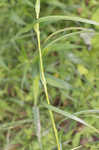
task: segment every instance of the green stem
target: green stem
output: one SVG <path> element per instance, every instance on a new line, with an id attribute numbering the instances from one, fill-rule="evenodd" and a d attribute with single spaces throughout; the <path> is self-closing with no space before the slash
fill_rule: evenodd
<path id="1" fill-rule="evenodd" d="M 43 63 L 41 49 L 40 40 L 40 36 L 39 23 L 36 24 L 36 29 L 38 44 L 39 53 L 40 63 L 40 68 L 41 74 L 42 84 L 43 84 L 46 97 L 47 103 L 50 104 L 50 102 L 48 94 L 47 86 L 45 77 L 44 72 Z M 49 112 L 52 124 L 54 132 L 56 139 L 58 150 L 60 150 L 60 146 L 58 137 L 58 133 L 56 127 L 54 118 L 53 114 L 51 110 L 49 110 Z M 37 15 L 37 20 L 39 17 L 39 15 Z"/>

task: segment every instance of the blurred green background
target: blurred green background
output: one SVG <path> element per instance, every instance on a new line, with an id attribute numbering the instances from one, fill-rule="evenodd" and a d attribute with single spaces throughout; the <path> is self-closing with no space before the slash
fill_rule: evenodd
<path id="1" fill-rule="evenodd" d="M 51 123 L 47 109 L 43 107 L 43 103 L 46 102 L 43 86 L 40 79 L 39 62 L 37 40 L 36 34 L 32 25 L 35 20 L 35 0 L 0 0 L 0 150 L 41 150 L 41 146 L 43 150 L 56 150 L 56 143 L 53 132 Z M 40 24 L 41 38 L 41 42 L 42 50 L 46 45 L 46 38 L 52 33 L 61 29 L 72 27 L 79 27 L 93 29 L 93 34 L 86 32 L 82 34 L 73 35 L 57 42 L 49 47 L 46 51 L 43 56 L 44 67 L 48 88 L 49 97 L 52 105 L 70 113 L 74 114 L 74 113 L 86 110 L 99 110 L 99 27 L 82 23 L 70 21 L 58 21 L 53 23 L 45 22 Z M 58 114 L 54 113 L 56 125 L 63 150 L 70 150 L 79 146 L 79 150 L 99 150 L 99 134 L 96 133 L 89 128 L 84 126 L 83 125 Z M 40 17 L 52 15 L 57 15 L 76 16 L 92 20 L 99 22 L 99 0 L 41 0 L 41 8 Z M 86 113 L 79 116 L 89 124 L 99 129 L 99 116 L 95 113 Z M 76 31 L 71 30 L 69 31 L 65 31 L 51 38 L 49 42 L 54 40 L 63 35 L 76 32 Z M 35 128 L 35 122 L 36 124 L 40 122 L 41 126 L 41 134 L 37 139 L 37 131 L 40 130 Z M 36 100 L 39 109 L 39 113 L 33 113 L 33 107 Z M 39 115 L 37 118 L 34 116 Z"/>

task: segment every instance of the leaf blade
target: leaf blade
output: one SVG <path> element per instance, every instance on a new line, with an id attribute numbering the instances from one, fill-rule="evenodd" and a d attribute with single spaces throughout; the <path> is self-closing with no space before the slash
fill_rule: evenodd
<path id="1" fill-rule="evenodd" d="M 84 125 L 90 128 L 96 132 L 99 133 L 99 130 L 92 126 L 87 123 L 83 120 L 74 115 L 60 109 L 50 105 L 46 104 L 44 104 L 45 107 L 51 110 L 64 116 L 76 121 L 79 122 Z"/>
<path id="2" fill-rule="evenodd" d="M 53 75 L 46 74 L 46 79 L 48 84 L 54 87 L 57 87 L 58 88 L 67 90 L 72 88 L 72 86 L 68 83 L 63 80 L 60 79 L 52 76 Z"/>
<path id="3" fill-rule="evenodd" d="M 45 22 L 50 21 L 48 22 L 53 22 L 62 20 L 66 21 L 65 20 L 71 21 L 80 22 L 84 23 L 91 24 L 98 26 L 99 26 L 99 22 L 98 22 L 91 20 L 83 18 L 78 17 L 74 17 L 73 15 L 73 17 L 69 16 L 63 16 L 57 15 L 59 16 L 52 16 L 42 17 L 35 21 L 34 22 L 33 24 Z"/>

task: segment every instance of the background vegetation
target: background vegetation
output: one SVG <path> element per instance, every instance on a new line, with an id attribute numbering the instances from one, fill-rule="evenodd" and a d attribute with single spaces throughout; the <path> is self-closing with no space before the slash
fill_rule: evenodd
<path id="1" fill-rule="evenodd" d="M 55 111 L 53 112 L 58 132 L 59 141 L 61 146 L 61 150 L 70 150 L 74 148 L 81 150 L 99 150 L 99 71 L 99 26 L 88 24 L 84 20 L 83 23 L 75 21 L 60 21 L 54 22 L 52 20 L 40 23 L 41 48 L 42 48 L 43 59 L 45 75 L 47 82 L 48 92 L 51 104 L 50 106 L 46 104 L 46 99 L 43 86 L 41 79 L 40 67 L 37 37 L 33 23 L 36 19 L 35 6 L 35 1 L 31 0 L 0 0 L 0 150 L 53 150 L 57 149 L 56 142 L 52 127 L 51 121 L 49 116 L 48 109 Z M 51 15 L 60 15 L 73 17 L 77 16 L 83 18 L 85 18 L 99 22 L 99 1 L 97 0 L 41 0 L 41 6 L 40 17 L 43 17 Z M 48 36 L 54 32 L 61 30 L 59 29 L 64 29 L 63 31 L 58 33 L 47 39 Z"/>

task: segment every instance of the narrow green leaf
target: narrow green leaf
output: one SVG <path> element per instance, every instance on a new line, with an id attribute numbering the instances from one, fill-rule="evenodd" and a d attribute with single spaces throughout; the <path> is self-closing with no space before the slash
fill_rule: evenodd
<path id="1" fill-rule="evenodd" d="M 65 90 L 70 89 L 73 87 L 68 83 L 65 81 L 61 79 L 59 79 L 51 75 L 47 74 L 46 75 L 46 79 L 48 84 L 54 87 L 60 88 Z"/>
<path id="2" fill-rule="evenodd" d="M 76 115 L 86 114 L 91 113 L 91 114 L 94 113 L 99 113 L 99 109 L 97 110 L 86 110 L 74 113 Z"/>
<path id="3" fill-rule="evenodd" d="M 93 32 L 93 30 L 91 29 L 78 27 L 68 27 L 70 28 L 66 27 L 68 28 L 61 29 L 57 31 L 56 31 L 48 36 L 46 40 L 45 41 L 45 42 L 52 38 L 54 36 L 62 32 L 73 30 L 79 30 L 87 32 Z"/>
<path id="4" fill-rule="evenodd" d="M 77 32 L 66 34 L 57 38 L 44 46 L 43 51 L 43 53 L 45 53 L 47 48 L 48 48 L 54 44 L 55 43 L 68 37 L 70 37 L 76 35 L 77 35 L 84 32 L 85 31 L 79 31 Z"/>
<path id="5" fill-rule="evenodd" d="M 76 121 L 81 123 L 86 126 L 90 128 L 94 131 L 98 133 L 99 133 L 99 130 L 87 123 L 83 120 L 74 115 L 60 109 L 50 105 L 46 104 L 44 104 L 45 107 L 51 110 L 64 116 Z"/>
<path id="6" fill-rule="evenodd" d="M 60 16 L 52 16 L 42 17 L 35 21 L 34 22 L 33 24 L 44 22 L 53 22 L 62 20 L 66 20 L 71 21 L 80 22 L 84 23 L 91 24 L 98 26 L 99 26 L 99 22 L 96 22 L 92 20 L 82 18 L 73 16 L 74 17 L 68 16 L 62 16 L 58 15 Z"/>

